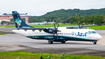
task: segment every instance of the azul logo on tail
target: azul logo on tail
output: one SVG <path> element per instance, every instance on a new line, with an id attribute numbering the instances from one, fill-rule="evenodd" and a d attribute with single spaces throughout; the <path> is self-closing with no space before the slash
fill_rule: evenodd
<path id="1" fill-rule="evenodd" d="M 23 22 L 18 18 L 16 20 L 15 18 L 15 23 L 17 23 L 18 29 L 21 24 Z"/>

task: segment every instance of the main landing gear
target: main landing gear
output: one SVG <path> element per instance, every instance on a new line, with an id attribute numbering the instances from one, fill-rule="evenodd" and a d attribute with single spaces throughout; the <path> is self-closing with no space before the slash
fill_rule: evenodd
<path id="1" fill-rule="evenodd" d="M 65 40 L 64 40 L 60 42 L 63 43 L 61 44 L 65 43 Z"/>
<path id="2" fill-rule="evenodd" d="M 53 44 L 53 40 L 48 40 L 49 45 L 50 44 Z M 57 42 L 61 42 L 63 44 L 67 41 L 63 40 L 61 41 L 54 41 Z"/>
<path id="3" fill-rule="evenodd" d="M 51 40 L 48 41 L 49 44 L 53 44 L 53 41 Z"/>

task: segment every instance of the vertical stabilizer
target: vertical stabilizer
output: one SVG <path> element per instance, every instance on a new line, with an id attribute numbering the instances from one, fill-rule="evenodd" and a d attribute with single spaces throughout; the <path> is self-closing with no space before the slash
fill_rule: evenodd
<path id="1" fill-rule="evenodd" d="M 21 19 L 20 14 L 16 11 L 12 11 L 12 15 L 14 19 L 15 27 L 18 28 L 35 28 L 28 25 Z"/>

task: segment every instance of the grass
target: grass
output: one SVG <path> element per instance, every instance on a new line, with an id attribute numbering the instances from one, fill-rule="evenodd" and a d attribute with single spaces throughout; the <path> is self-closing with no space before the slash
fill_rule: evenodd
<path id="1" fill-rule="evenodd" d="M 3 35 L 7 33 L 5 33 L 0 33 L 0 35 Z"/>
<path id="2" fill-rule="evenodd" d="M 12 52 L 0 52 L 0 59 L 105 59 L 105 57 L 97 56 L 92 56 L 84 55 L 86 56 L 80 55 L 72 55 L 68 54 L 70 55 L 63 54 L 59 54 L 47 53 L 34 53 L 22 51 L 16 51 Z"/>
<path id="3" fill-rule="evenodd" d="M 29 26 L 36 27 L 53 27 L 55 26 L 52 24 L 48 24 L 50 25 L 31 25 Z M 79 26 L 77 25 L 65 24 L 60 24 L 60 27 L 69 26 Z M 15 25 L 0 25 L 0 27 L 15 27 Z M 58 26 L 58 24 L 54 25 L 56 26 Z"/>
<path id="4" fill-rule="evenodd" d="M 105 30 L 105 25 L 103 26 L 97 26 L 85 27 L 83 28 L 85 29 L 89 28 L 90 29 L 101 30 Z"/>
<path id="5" fill-rule="evenodd" d="M 0 25 L 0 27 L 15 27 L 15 25 Z"/>

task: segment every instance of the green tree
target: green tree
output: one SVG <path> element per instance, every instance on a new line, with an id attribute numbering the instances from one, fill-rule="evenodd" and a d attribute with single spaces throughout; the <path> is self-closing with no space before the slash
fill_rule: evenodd
<path id="1" fill-rule="evenodd" d="M 101 25 L 102 25 L 102 20 L 105 18 L 103 16 L 99 15 L 100 16 L 96 16 L 94 17 L 95 21 L 94 19 L 94 24 Z"/>
<path id="2" fill-rule="evenodd" d="M 6 21 L 2 21 L 1 24 L 4 25 L 2 24 L 6 23 Z"/>
<path id="3" fill-rule="evenodd" d="M 55 19 L 57 18 L 54 16 L 48 16 L 48 18 L 47 16 L 45 20 L 49 22 L 51 22 L 55 20 L 56 21 Z"/>

